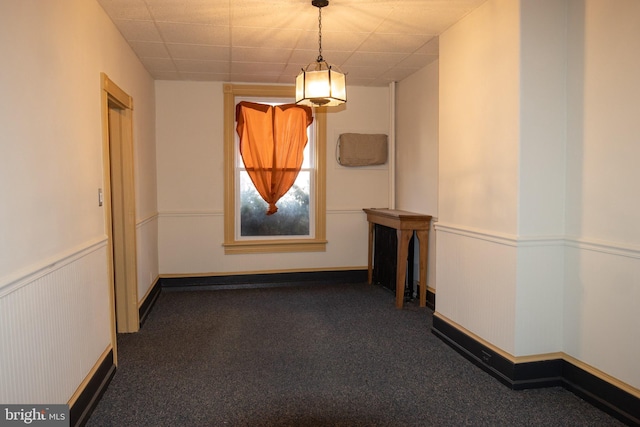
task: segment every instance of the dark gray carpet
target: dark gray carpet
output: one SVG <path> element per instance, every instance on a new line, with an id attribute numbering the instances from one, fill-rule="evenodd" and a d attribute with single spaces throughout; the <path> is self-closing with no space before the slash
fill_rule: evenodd
<path id="1" fill-rule="evenodd" d="M 462 426 L 617 426 L 619 422 L 562 388 L 512 391 L 466 360 L 430 333 L 432 312 L 411 302 L 402 310 L 394 309 L 394 295 L 380 287 L 363 284 L 315 285 L 211 291 L 163 292 L 140 333 L 118 336 L 118 369 L 108 389 L 88 422 L 88 426 Z"/>

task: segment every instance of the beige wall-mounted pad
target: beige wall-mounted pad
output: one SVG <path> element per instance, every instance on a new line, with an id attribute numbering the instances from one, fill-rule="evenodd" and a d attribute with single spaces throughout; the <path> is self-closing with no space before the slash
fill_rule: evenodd
<path id="1" fill-rule="evenodd" d="M 338 142 L 337 159 L 339 164 L 345 166 L 365 166 L 378 165 L 386 163 L 388 155 L 388 148 L 387 135 L 383 134 L 370 134 L 344 133 L 339 136 Z"/>

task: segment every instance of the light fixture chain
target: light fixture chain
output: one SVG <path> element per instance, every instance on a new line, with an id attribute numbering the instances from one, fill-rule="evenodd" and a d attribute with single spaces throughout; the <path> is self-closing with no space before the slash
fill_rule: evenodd
<path id="1" fill-rule="evenodd" d="M 318 62 L 319 62 L 323 61 L 322 52 L 322 32 L 321 34 L 322 28 L 322 18 L 321 14 L 322 8 L 318 6 L 319 16 L 318 20 L 319 24 L 318 23 L 319 31 L 319 35 L 318 39 L 319 45 L 319 55 L 317 61 Z"/>

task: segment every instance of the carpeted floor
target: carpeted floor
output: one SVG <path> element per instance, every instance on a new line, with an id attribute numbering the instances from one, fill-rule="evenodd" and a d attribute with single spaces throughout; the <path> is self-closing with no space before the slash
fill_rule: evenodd
<path id="1" fill-rule="evenodd" d="M 617 426 L 621 423 L 562 388 L 512 391 L 466 360 L 430 333 L 431 312 L 410 302 L 402 311 L 394 308 L 394 295 L 380 287 L 363 284 L 315 284 L 306 286 L 206 291 L 162 292 L 141 332 L 118 336 L 118 369 L 108 389 L 88 422 L 88 426 L 372 426 Z"/>

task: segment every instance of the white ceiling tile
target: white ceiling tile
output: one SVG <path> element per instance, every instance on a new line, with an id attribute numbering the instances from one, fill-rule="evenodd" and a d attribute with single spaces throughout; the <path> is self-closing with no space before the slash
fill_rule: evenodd
<path id="1" fill-rule="evenodd" d="M 281 74 L 281 76 L 285 76 L 286 78 L 291 79 L 293 80 L 302 70 L 303 66 L 301 66 L 297 64 L 288 63 L 284 68 Z"/>
<path id="2" fill-rule="evenodd" d="M 161 42 L 163 41 L 156 27 L 154 22 L 150 21 L 130 20 L 118 20 L 114 22 L 125 39 L 130 42 L 135 41 L 142 41 Z"/>
<path id="3" fill-rule="evenodd" d="M 170 58 L 169 53 L 165 44 L 161 42 L 153 42 L 132 41 L 130 44 L 135 53 L 140 57 L 149 57 L 166 58 Z"/>
<path id="4" fill-rule="evenodd" d="M 177 71 L 173 60 L 165 58 L 151 58 L 141 57 L 141 61 L 146 68 L 151 71 L 173 72 Z"/>
<path id="5" fill-rule="evenodd" d="M 236 82 L 243 82 L 266 83 L 279 83 L 280 79 L 278 75 L 258 74 L 231 73 L 230 76 L 230 80 Z"/>
<path id="6" fill-rule="evenodd" d="M 322 31 L 322 45 L 323 51 L 351 51 L 355 50 L 366 40 L 370 33 L 354 32 L 334 32 Z M 319 36 L 317 32 L 309 31 L 303 31 L 301 35 L 299 42 L 296 47 L 299 49 L 306 49 L 318 51 L 319 45 Z"/>
<path id="7" fill-rule="evenodd" d="M 315 61 L 318 56 L 318 50 L 294 49 L 288 62 L 293 63 L 301 66 L 305 66 L 311 62 Z M 326 53 L 327 57 L 326 60 L 331 59 L 331 62 L 336 62 L 336 59 L 327 52 L 323 52 L 323 57 Z"/>
<path id="8" fill-rule="evenodd" d="M 448 27 L 466 15 L 467 11 L 465 9 L 453 7 L 434 9 L 422 7 L 408 7 L 404 8 L 398 8 L 393 11 L 388 18 L 377 30 L 384 33 L 401 32 L 411 34 L 429 34 L 433 35 L 442 33 Z"/>
<path id="9" fill-rule="evenodd" d="M 387 53 L 359 52 L 355 52 L 344 64 L 345 67 L 358 66 L 383 67 L 390 68 L 409 56 L 405 53 Z"/>
<path id="10" fill-rule="evenodd" d="M 373 79 L 379 76 L 385 72 L 389 68 L 386 67 L 360 66 L 354 66 L 349 69 L 346 73 L 347 79 L 350 82 L 352 78 L 355 79 L 365 78 L 366 79 Z"/>
<path id="11" fill-rule="evenodd" d="M 231 73 L 238 74 L 248 74 L 259 75 L 263 74 L 268 75 L 274 75 L 279 76 L 285 68 L 285 63 L 270 63 L 248 62 L 231 62 Z"/>
<path id="12" fill-rule="evenodd" d="M 144 0 L 98 0 L 98 2 L 108 14 L 112 20 L 126 19 L 129 20 L 146 20 L 151 21 L 152 19 Z"/>
<path id="13" fill-rule="evenodd" d="M 299 65 L 300 67 L 305 66 L 317 60 L 318 54 L 318 50 L 294 50 L 290 58 L 289 62 Z M 331 64 L 341 65 L 353 54 L 350 52 L 338 51 L 338 52 L 323 50 L 322 56 L 325 61 Z"/>
<path id="14" fill-rule="evenodd" d="M 235 27 L 281 28 L 296 29 L 308 29 L 314 27 L 317 29 L 318 21 L 316 9 L 311 7 L 307 8 L 306 4 L 301 2 L 297 2 L 289 4 L 275 4 L 268 2 L 260 1 L 260 2 L 248 4 L 237 4 L 234 2 L 231 9 L 231 24 Z"/>
<path id="15" fill-rule="evenodd" d="M 203 45 L 209 45 L 224 46 L 229 45 L 230 41 L 229 27 L 200 24 L 175 23 L 163 22 L 158 22 L 157 25 L 164 40 L 168 43 L 198 44 Z"/>
<path id="16" fill-rule="evenodd" d="M 438 55 L 432 55 L 412 54 L 397 64 L 398 67 L 407 68 L 412 68 L 417 69 L 422 68 L 437 59 L 438 59 Z"/>
<path id="17" fill-rule="evenodd" d="M 392 9 L 383 7 L 379 8 L 371 7 L 368 1 L 361 1 L 347 6 L 337 2 L 330 3 L 329 7 L 324 8 L 322 14 L 322 30 L 333 32 L 360 32 L 369 33 L 374 31 L 380 26 Z M 315 11 L 316 19 L 315 29 L 317 32 L 317 11 Z"/>
<path id="18" fill-rule="evenodd" d="M 202 73 L 212 73 L 221 74 L 229 72 L 229 62 L 225 61 L 192 60 L 180 60 L 176 59 L 174 62 L 179 72 Z"/>
<path id="19" fill-rule="evenodd" d="M 187 44 L 167 43 L 166 45 L 171 57 L 175 59 L 208 60 L 229 61 L 231 57 L 230 53 L 231 49 L 227 46 L 217 46 L 205 45 Z"/>
<path id="20" fill-rule="evenodd" d="M 291 49 L 295 48 L 298 40 L 304 32 L 302 30 L 292 29 L 269 28 L 249 27 L 233 27 L 231 33 L 233 47 L 273 48 L 280 49 Z"/>
<path id="21" fill-rule="evenodd" d="M 171 0 L 147 0 L 151 14 L 156 21 L 183 23 L 196 23 L 213 25 L 218 26 L 230 26 L 230 7 L 228 2 L 205 0 L 185 0 L 181 1 Z"/>
<path id="22" fill-rule="evenodd" d="M 292 54 L 293 50 L 289 49 L 263 48 L 241 47 L 231 48 L 231 56 L 233 61 L 244 62 L 269 62 L 271 61 L 279 63 L 284 63 L 288 62 Z"/>
<path id="23" fill-rule="evenodd" d="M 181 74 L 182 80 L 195 81 L 231 81 L 228 73 L 220 73 L 222 74 L 214 73 L 210 73 L 182 72 Z"/>
<path id="24" fill-rule="evenodd" d="M 374 33 L 362 43 L 358 50 L 364 52 L 396 52 L 411 53 L 417 50 L 434 36 L 428 35 L 391 34 L 386 33 Z"/>

